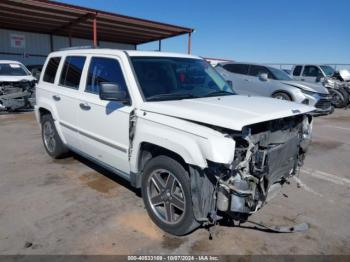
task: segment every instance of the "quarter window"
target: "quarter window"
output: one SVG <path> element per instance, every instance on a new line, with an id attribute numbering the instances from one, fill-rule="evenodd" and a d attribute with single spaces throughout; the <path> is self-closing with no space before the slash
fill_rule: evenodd
<path id="1" fill-rule="evenodd" d="M 226 64 L 222 66 L 225 67 L 223 68 L 230 72 L 233 73 L 242 74 L 246 74 L 244 75 L 248 74 L 248 72 L 249 66 L 244 64 Z"/>
<path id="2" fill-rule="evenodd" d="M 317 77 L 321 75 L 321 72 L 319 68 L 315 66 L 305 66 L 303 73 L 303 76 L 312 77 Z"/>
<path id="3" fill-rule="evenodd" d="M 80 88 L 79 87 L 80 81 L 83 69 L 85 63 L 86 57 L 78 56 L 67 56 L 65 60 L 60 79 L 60 85 L 71 88 L 76 89 Z"/>
<path id="4" fill-rule="evenodd" d="M 295 67 L 293 71 L 293 75 L 296 76 L 300 76 L 302 68 L 303 67 L 299 65 Z"/>
<path id="5" fill-rule="evenodd" d="M 97 94 L 99 93 L 100 85 L 104 82 L 113 83 L 117 83 L 123 90 L 127 91 L 127 89 L 125 81 L 120 65 L 118 61 L 114 59 L 97 57 L 92 57 L 87 78 L 87 83 L 85 91 L 90 93 Z"/>
<path id="6" fill-rule="evenodd" d="M 43 81 L 50 83 L 54 83 L 57 71 L 61 58 L 62 57 L 51 57 L 46 67 L 45 72 L 43 79 Z"/>

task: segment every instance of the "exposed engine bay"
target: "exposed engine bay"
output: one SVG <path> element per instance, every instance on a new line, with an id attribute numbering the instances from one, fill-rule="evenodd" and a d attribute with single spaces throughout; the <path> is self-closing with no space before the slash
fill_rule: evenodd
<path id="1" fill-rule="evenodd" d="M 286 183 L 290 177 L 296 175 L 303 164 L 304 157 L 311 139 L 312 120 L 311 116 L 303 115 L 296 116 L 260 123 L 245 127 L 241 133 L 227 130 L 219 130 L 234 139 L 236 143 L 235 156 L 230 166 L 214 163 L 209 163 L 209 168 L 205 170 L 206 176 L 202 175 L 199 177 L 194 174 L 193 183 L 199 184 L 202 188 L 205 187 L 213 194 L 213 200 L 209 201 L 205 199 L 212 196 L 200 196 L 197 200 L 195 191 L 193 200 L 203 210 L 207 209 L 207 211 L 201 212 L 194 212 L 197 218 L 202 215 L 202 220 L 208 210 L 211 215 L 217 211 L 227 213 L 232 216 L 252 214 L 261 208 L 266 202 L 272 191 L 279 189 L 282 185 Z M 196 190 L 193 185 L 192 189 Z"/>
<path id="2" fill-rule="evenodd" d="M 24 80 L 16 82 L 0 82 L 0 111 L 14 111 L 19 109 L 32 108 L 35 103 L 35 87 L 36 81 L 31 81 Z"/>
<path id="3" fill-rule="evenodd" d="M 331 77 L 326 77 L 323 82 L 323 85 L 329 90 L 330 94 L 332 97 L 332 103 L 335 107 L 340 108 L 347 106 L 350 102 L 350 72 L 347 70 L 343 69 L 335 72 L 334 73 Z"/>

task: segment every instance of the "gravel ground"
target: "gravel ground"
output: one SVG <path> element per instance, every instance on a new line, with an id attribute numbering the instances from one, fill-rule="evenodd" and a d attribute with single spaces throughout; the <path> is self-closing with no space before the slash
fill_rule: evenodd
<path id="1" fill-rule="evenodd" d="M 10 114 L 0 115 L 0 254 L 250 254 L 350 254 L 350 229 L 348 225 L 350 216 L 350 111 L 338 110 L 332 116 L 315 118 L 314 129 L 314 140 L 299 178 L 292 180 L 290 185 L 283 188 L 282 192 L 259 212 L 250 218 L 255 221 L 261 221 L 271 225 L 292 225 L 296 223 L 307 222 L 311 228 L 305 233 L 284 234 L 270 233 L 255 229 L 250 225 L 244 223 L 242 228 L 231 225 L 220 225 L 215 227 L 213 240 L 209 240 L 208 233 L 205 229 L 199 229 L 186 237 L 176 237 L 166 234 L 157 228 L 148 217 L 138 192 L 134 190 L 123 180 L 76 155 L 62 160 L 52 160 L 45 152 L 41 142 L 40 131 L 34 119 L 34 113 Z"/>

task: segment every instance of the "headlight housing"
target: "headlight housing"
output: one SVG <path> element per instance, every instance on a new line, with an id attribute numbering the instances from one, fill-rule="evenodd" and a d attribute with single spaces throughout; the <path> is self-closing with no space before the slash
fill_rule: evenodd
<path id="1" fill-rule="evenodd" d="M 303 92 L 302 93 L 312 96 L 313 96 L 318 93 L 310 91 L 308 91 L 303 89 L 299 89 Z"/>

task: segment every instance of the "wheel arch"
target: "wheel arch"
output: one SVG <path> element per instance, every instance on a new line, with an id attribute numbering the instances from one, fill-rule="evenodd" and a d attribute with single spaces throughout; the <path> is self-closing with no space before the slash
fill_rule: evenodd
<path id="1" fill-rule="evenodd" d="M 141 186 L 142 173 L 148 161 L 160 155 L 164 155 L 169 157 L 175 160 L 181 164 L 189 173 L 189 166 L 196 165 L 196 161 L 190 156 L 190 152 L 186 151 L 186 148 L 168 142 L 166 148 L 160 143 L 156 143 L 153 141 L 142 141 L 137 148 L 137 152 L 134 152 L 130 163 L 132 167 L 131 169 L 130 176 L 131 184 L 137 188 Z M 199 164 L 206 167 L 206 160 L 202 158 Z"/>
<path id="2" fill-rule="evenodd" d="M 58 116 L 58 114 L 55 108 L 55 107 L 50 106 L 50 104 L 44 102 L 37 106 L 37 108 L 35 112 L 36 114 L 37 120 L 41 127 L 42 117 L 45 115 L 50 114 L 53 119 L 56 129 L 57 132 L 64 144 L 66 144 L 67 143 L 63 134 L 60 126 L 57 120 L 59 119 Z"/>
<path id="3" fill-rule="evenodd" d="M 149 160 L 160 155 L 164 155 L 169 157 L 175 160 L 181 164 L 187 171 L 188 169 L 188 164 L 181 155 L 173 151 L 163 147 L 159 145 L 148 142 L 142 142 L 140 145 L 139 154 L 138 158 L 137 165 L 138 170 L 142 172 L 142 171 Z"/>
<path id="4" fill-rule="evenodd" d="M 272 98 L 275 94 L 279 93 L 283 93 L 287 95 L 288 95 L 291 100 L 292 101 L 296 100 L 295 99 L 291 93 L 287 91 L 282 89 L 277 89 L 279 90 L 274 91 L 271 95 Z"/>
<path id="5" fill-rule="evenodd" d="M 40 107 L 38 108 L 39 120 L 40 124 L 42 121 L 43 116 L 48 114 L 52 115 L 51 111 L 46 108 L 42 107 Z"/>

